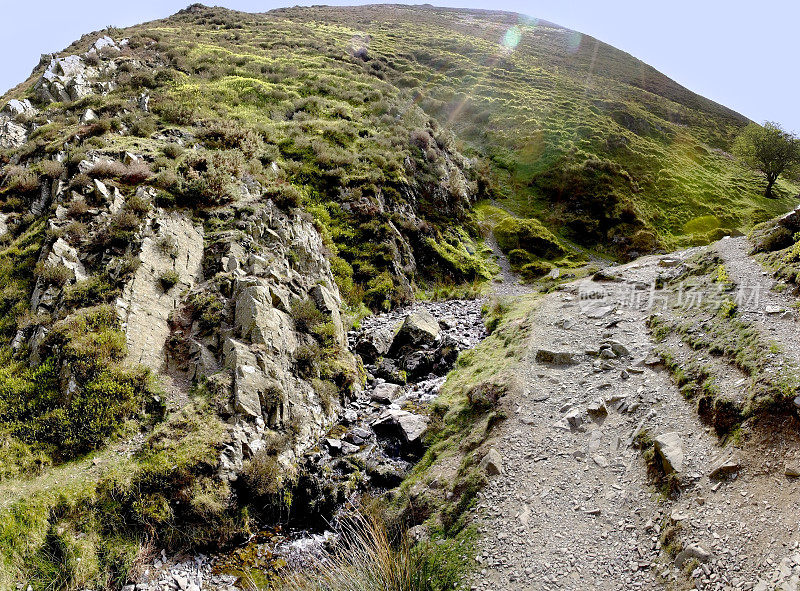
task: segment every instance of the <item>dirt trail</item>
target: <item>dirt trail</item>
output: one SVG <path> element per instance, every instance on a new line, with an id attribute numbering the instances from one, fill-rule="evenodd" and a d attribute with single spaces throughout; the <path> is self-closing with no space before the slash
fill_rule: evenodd
<path id="1" fill-rule="evenodd" d="M 532 291 L 530 285 L 524 284 L 519 276 L 512 270 L 510 262 L 498 244 L 493 232 L 486 238 L 486 244 L 491 248 L 496 262 L 500 268 L 500 272 L 494 279 L 492 287 L 492 291 L 495 295 L 502 296 L 514 296 L 523 295 Z"/>
<path id="2" fill-rule="evenodd" d="M 494 477 L 480 497 L 476 518 L 480 533 L 478 556 L 481 569 L 472 580 L 472 589 L 513 590 L 564 589 L 719 589 L 798 589 L 800 566 L 798 519 L 800 484 L 784 475 L 784 462 L 800 459 L 797 437 L 766 434 L 743 449 L 723 448 L 716 436 L 699 419 L 693 402 L 686 401 L 663 366 L 650 364 L 654 347 L 646 323 L 650 311 L 632 304 L 633 286 L 650 285 L 662 270 L 658 257 L 649 257 L 614 269 L 621 280 L 603 298 L 581 299 L 581 295 L 604 286 L 585 278 L 544 297 L 536 311 L 535 329 L 523 367 L 524 394 L 512 403 L 517 412 L 501 426 L 494 446 L 503 458 L 504 473 Z M 631 445 L 633 435 L 643 428 L 653 437 L 676 432 L 683 454 L 681 494 L 670 499 L 658 493 L 649 479 L 642 453 Z M 769 281 L 746 255 L 745 244 L 727 241 L 719 244 L 733 279 Z M 741 466 L 737 475 L 720 481 L 709 478 L 715 464 L 735 454 Z M 691 549 L 677 558 L 662 551 L 660 537 L 665 526 L 675 530 L 681 547 Z M 619 357 L 603 360 L 584 353 L 616 341 Z M 540 350 L 572 353 L 572 363 L 542 363 Z M 781 338 L 781 330 L 769 331 L 775 316 L 760 313 L 753 321 L 763 321 L 765 330 Z M 687 258 L 698 249 L 669 256 Z"/>
<path id="3" fill-rule="evenodd" d="M 743 318 L 755 324 L 765 336 L 778 344 L 789 359 L 800 362 L 800 342 L 798 338 L 797 309 L 794 307 L 798 300 L 786 292 L 773 291 L 777 283 L 769 273 L 748 255 L 752 245 L 743 237 L 725 239 L 712 246 L 724 261 L 728 274 L 735 283 L 741 295 L 740 300 L 744 303 L 739 307 Z"/>

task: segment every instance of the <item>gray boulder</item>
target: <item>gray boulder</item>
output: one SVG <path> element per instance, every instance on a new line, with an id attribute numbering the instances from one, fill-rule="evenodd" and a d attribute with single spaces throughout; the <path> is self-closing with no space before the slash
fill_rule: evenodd
<path id="1" fill-rule="evenodd" d="M 317 284 L 308 292 L 311 298 L 319 310 L 325 315 L 330 317 L 335 329 L 335 333 L 336 341 L 340 344 L 344 344 L 345 340 L 345 335 L 340 313 L 340 307 L 341 303 L 336 295 L 329 289 L 323 285 Z"/>
<path id="2" fill-rule="evenodd" d="M 376 386 L 370 396 L 371 400 L 383 404 L 389 404 L 398 397 L 401 390 L 401 386 L 392 383 L 384 382 Z"/>
<path id="3" fill-rule="evenodd" d="M 80 118 L 81 123 L 90 123 L 97 120 L 98 118 L 97 114 L 89 107 Z"/>
<path id="4" fill-rule="evenodd" d="M 539 349 L 536 354 L 535 360 L 539 363 L 543 363 L 555 365 L 569 365 L 577 363 L 574 353 L 562 351 L 555 351 L 543 349 Z"/>
<path id="5" fill-rule="evenodd" d="M 709 476 L 712 479 L 722 479 L 729 475 L 736 473 L 740 468 L 740 462 L 734 457 L 725 457 L 724 456 L 712 464 Z"/>
<path id="6" fill-rule="evenodd" d="M 482 459 L 479 465 L 479 470 L 489 476 L 502 474 L 504 473 L 502 457 L 500 453 L 495 448 L 491 448 Z"/>
<path id="7" fill-rule="evenodd" d="M 355 347 L 356 352 L 367 362 L 373 362 L 389 353 L 394 337 L 394 333 L 390 326 L 384 326 L 371 331 L 360 338 Z"/>
<path id="8" fill-rule="evenodd" d="M 276 309 L 272 305 L 272 297 L 268 289 L 262 285 L 247 285 L 238 292 L 235 299 L 235 325 L 238 333 L 243 338 L 249 339 L 254 343 L 265 345 L 270 351 L 279 355 L 291 355 L 297 347 L 297 339 L 292 320 L 286 313 Z"/>
<path id="9" fill-rule="evenodd" d="M 681 569 L 687 561 L 694 559 L 701 563 L 705 563 L 709 561 L 712 556 L 710 552 L 706 550 L 701 546 L 696 544 L 692 544 L 683 549 L 676 555 L 675 562 L 676 568 Z"/>
<path id="10" fill-rule="evenodd" d="M 392 344 L 392 350 L 395 351 L 405 346 L 420 347 L 426 345 L 432 345 L 437 342 L 440 336 L 440 328 L 438 322 L 431 313 L 424 309 L 420 309 L 409 314 L 405 319 Z"/>
<path id="11" fill-rule="evenodd" d="M 654 440 L 656 450 L 661 460 L 662 466 L 664 470 L 667 474 L 680 474 L 683 470 L 684 454 L 680 438 L 678 432 L 670 432 L 657 436 Z"/>
<path id="12" fill-rule="evenodd" d="M 399 438 L 401 442 L 410 446 L 416 446 L 420 444 L 422 436 L 427 426 L 427 418 L 425 417 L 401 410 L 389 409 L 382 414 L 372 425 L 373 429 L 377 434 L 387 436 Z"/>

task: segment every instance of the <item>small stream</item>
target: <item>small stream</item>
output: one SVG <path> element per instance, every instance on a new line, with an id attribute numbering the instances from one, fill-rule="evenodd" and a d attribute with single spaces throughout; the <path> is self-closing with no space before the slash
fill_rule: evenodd
<path id="1" fill-rule="evenodd" d="M 356 505 L 363 494 L 378 495 L 398 485 L 424 452 L 421 436 L 426 424 L 425 409 L 437 396 L 460 351 L 475 347 L 486 335 L 481 313 L 483 300 L 448 300 L 439 302 L 421 302 L 407 308 L 364 318 L 359 330 L 348 333 L 349 348 L 361 354 L 367 379 L 363 392 L 343 409 L 340 419 L 301 461 L 304 490 L 316 491 L 327 498 L 301 494 L 294 500 L 292 515 L 287 523 L 263 531 L 243 545 L 227 553 L 213 556 L 199 554 L 190 558 L 168 557 L 163 553 L 146 571 L 145 582 L 135 585 L 135 591 L 175 590 L 196 591 L 203 589 L 231 591 L 238 588 L 264 587 L 275 570 L 287 566 L 300 567 L 310 559 L 321 554 L 336 538 L 334 533 L 337 515 L 348 507 Z M 439 336 L 429 342 L 387 347 L 408 315 L 427 312 L 439 323 Z M 307 507 L 316 507 L 315 511 L 303 511 Z"/>

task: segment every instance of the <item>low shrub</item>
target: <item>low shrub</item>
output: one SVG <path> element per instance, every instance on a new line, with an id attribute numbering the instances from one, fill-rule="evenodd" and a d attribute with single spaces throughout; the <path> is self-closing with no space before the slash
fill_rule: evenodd
<path id="1" fill-rule="evenodd" d="M 35 272 L 35 276 L 42 280 L 47 284 L 62 287 L 75 277 L 72 270 L 62 265 L 57 265 L 51 264 L 45 261 L 41 261 L 36 265 Z"/>
<path id="2" fill-rule="evenodd" d="M 134 185 L 146 182 L 152 177 L 153 173 L 149 165 L 145 162 L 141 161 L 136 161 L 125 167 L 124 173 L 120 176 L 120 180 L 128 184 Z"/>
<path id="3" fill-rule="evenodd" d="M 169 158 L 173 160 L 178 159 L 186 151 L 183 147 L 176 143 L 167 143 L 162 149 L 163 154 Z"/>
<path id="4" fill-rule="evenodd" d="M 99 160 L 93 164 L 91 168 L 87 171 L 87 175 L 92 178 L 105 179 L 117 179 L 122 177 L 127 171 L 127 167 L 121 162 L 110 160 Z"/>
<path id="5" fill-rule="evenodd" d="M 114 306 L 101 305 L 81 310 L 54 324 L 40 350 L 45 360 L 35 368 L 11 359 L 10 350 L 0 350 L 0 421 L 9 427 L 14 436 L 25 442 L 49 446 L 57 458 L 68 459 L 97 448 L 122 425 L 125 419 L 143 411 L 146 397 L 152 392 L 152 380 L 146 368 L 125 367 L 121 364 L 125 355 L 125 335 L 119 328 Z"/>
<path id="6" fill-rule="evenodd" d="M 294 356 L 295 365 L 299 374 L 304 377 L 316 377 L 319 373 L 320 362 L 322 357 L 322 352 L 318 344 L 314 343 L 309 343 L 298 347 L 295 351 Z"/>
<path id="7" fill-rule="evenodd" d="M 164 292 L 167 292 L 180 282 L 180 277 L 178 273 L 174 270 L 170 270 L 165 272 L 160 275 L 159 280 L 161 286 Z"/>
<path id="8" fill-rule="evenodd" d="M 199 327 L 202 334 L 207 334 L 219 329 L 225 318 L 225 311 L 224 304 L 220 297 L 212 293 L 197 293 L 189 297 L 188 304 L 192 312 L 192 316 L 198 321 Z"/>
<path id="9" fill-rule="evenodd" d="M 253 157 L 259 150 L 262 143 L 261 138 L 252 130 L 234 121 L 223 120 L 208 123 L 198 129 L 196 135 L 203 140 L 207 148 L 228 150 L 235 149 L 240 150 L 246 157 Z"/>
<path id="10" fill-rule="evenodd" d="M 245 462 L 237 487 L 244 503 L 258 507 L 260 514 L 269 519 L 277 521 L 287 516 L 291 507 L 293 478 L 279 462 L 276 455 L 272 453 L 270 449 L 263 449 L 256 453 L 249 461 Z"/>
<path id="11" fill-rule="evenodd" d="M 123 210 L 113 215 L 110 221 L 109 227 L 112 238 L 117 238 L 123 240 L 128 240 L 131 233 L 138 229 L 141 221 L 139 217 L 133 212 L 124 208 Z"/>
<path id="12" fill-rule="evenodd" d="M 285 571 L 276 579 L 275 588 L 279 591 L 317 591 L 321 589 L 328 591 L 443 591 L 457 588 L 467 572 L 466 548 L 451 540 L 439 540 L 420 543 L 414 547 L 404 532 L 391 529 L 380 516 L 372 514 L 353 513 L 342 517 L 338 544 L 315 559 L 306 567 L 298 572 Z"/>
<path id="13" fill-rule="evenodd" d="M 275 203 L 280 208 L 287 210 L 298 207 L 303 203 L 303 193 L 294 185 L 287 182 L 281 182 L 267 185 L 264 191 L 264 195 Z"/>
<path id="14" fill-rule="evenodd" d="M 310 297 L 302 300 L 298 299 L 292 303 L 291 315 L 295 322 L 297 329 L 307 333 L 312 333 L 317 326 L 323 323 L 326 319 L 324 314 L 319 310 L 314 301 Z"/>
<path id="15" fill-rule="evenodd" d="M 114 298 L 116 291 L 106 278 L 99 276 L 93 276 L 66 287 L 64 294 L 64 303 L 73 308 L 81 308 L 98 304 L 99 303 L 108 303 Z"/>
<path id="16" fill-rule="evenodd" d="M 152 204 L 149 197 L 144 193 L 137 193 L 127 199 L 125 203 L 125 209 L 135 214 L 139 218 L 144 217 L 150 210 Z"/>
<path id="17" fill-rule="evenodd" d="M 55 160 L 43 160 L 36 165 L 36 172 L 43 177 L 50 179 L 58 179 L 63 175 L 66 169 L 64 165 L 60 162 Z"/>
<path id="18" fill-rule="evenodd" d="M 233 201 L 242 196 L 238 185 L 234 179 L 239 177 L 243 171 L 244 163 L 241 152 L 234 150 L 212 152 L 201 150 L 186 155 L 179 168 L 182 178 L 180 184 L 180 194 L 183 202 L 187 205 L 201 206 L 206 205 L 219 205 Z"/>
<path id="19" fill-rule="evenodd" d="M 4 175 L 3 182 L 0 186 L 4 185 L 8 190 L 21 193 L 29 193 L 38 190 L 40 186 L 40 179 L 34 170 L 20 166 L 8 166 L 4 171 Z"/>
<path id="20" fill-rule="evenodd" d="M 72 221 L 63 228 L 64 235 L 72 244 L 78 244 L 85 241 L 88 237 L 88 229 L 85 223 L 78 221 Z"/>
<path id="21" fill-rule="evenodd" d="M 542 261 L 533 261 L 522 266 L 520 271 L 524 278 L 529 279 L 536 279 L 549 273 L 553 267 L 549 263 Z"/>
<path id="22" fill-rule="evenodd" d="M 71 201 L 69 203 L 67 207 L 67 216 L 74 218 L 80 218 L 87 214 L 89 209 L 87 204 L 85 200 L 82 196 L 77 196 Z"/>

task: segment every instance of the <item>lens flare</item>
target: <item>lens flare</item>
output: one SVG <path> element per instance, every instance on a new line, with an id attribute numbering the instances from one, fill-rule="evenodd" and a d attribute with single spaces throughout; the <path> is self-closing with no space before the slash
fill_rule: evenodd
<path id="1" fill-rule="evenodd" d="M 571 53 L 575 53 L 580 47 L 582 40 L 582 34 L 576 31 L 568 31 L 566 38 L 566 46 L 567 50 Z"/>
<path id="2" fill-rule="evenodd" d="M 501 44 L 504 48 L 509 51 L 513 51 L 517 47 L 520 42 L 522 38 L 522 31 L 520 27 L 515 25 L 506 31 Z"/>

